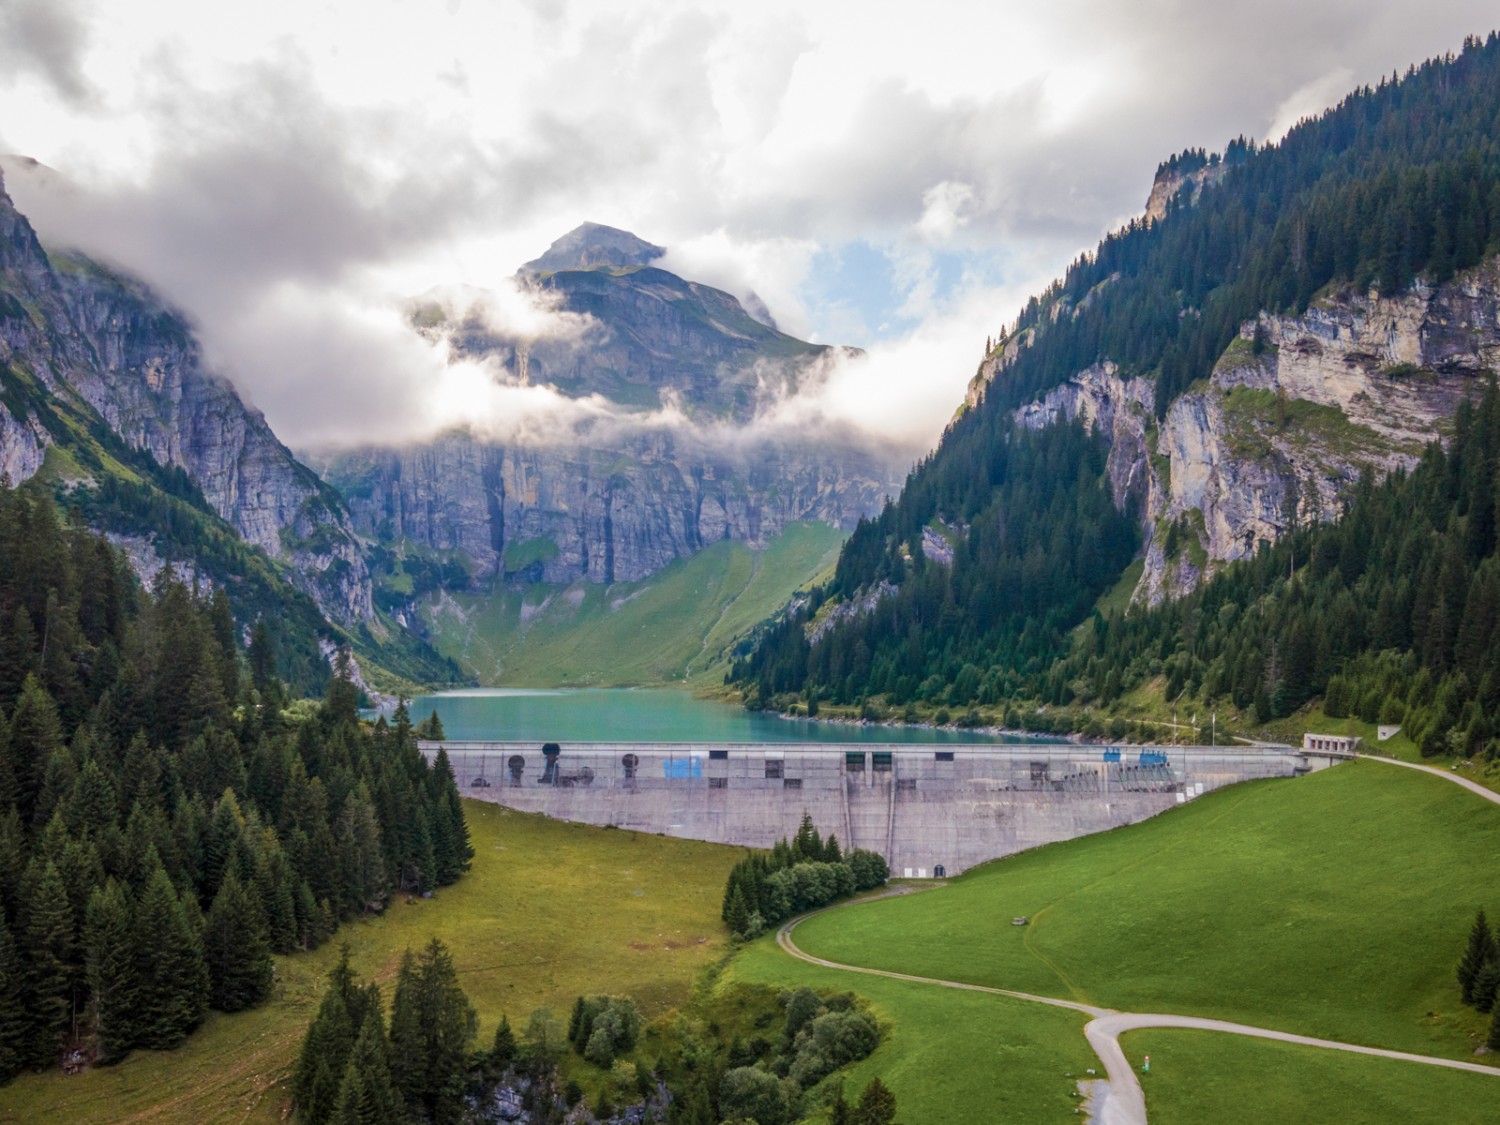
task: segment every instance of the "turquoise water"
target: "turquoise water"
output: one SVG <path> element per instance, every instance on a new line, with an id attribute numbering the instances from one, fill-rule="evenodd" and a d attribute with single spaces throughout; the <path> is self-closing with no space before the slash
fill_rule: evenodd
<path id="1" fill-rule="evenodd" d="M 473 689 L 416 697 L 410 705 L 414 722 L 437 710 L 448 739 L 499 741 L 785 742 L 808 741 L 867 743 L 966 743 L 1011 741 L 998 736 L 920 728 L 865 726 L 782 718 L 694 698 L 683 692 L 610 689 L 585 690 Z"/>

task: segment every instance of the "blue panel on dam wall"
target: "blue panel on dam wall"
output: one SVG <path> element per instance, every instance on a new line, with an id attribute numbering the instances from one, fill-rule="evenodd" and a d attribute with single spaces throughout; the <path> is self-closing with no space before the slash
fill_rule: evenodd
<path id="1" fill-rule="evenodd" d="M 694 779 L 702 777 L 702 760 L 698 755 L 685 759 L 669 759 L 663 762 L 664 775 L 668 779 Z"/>

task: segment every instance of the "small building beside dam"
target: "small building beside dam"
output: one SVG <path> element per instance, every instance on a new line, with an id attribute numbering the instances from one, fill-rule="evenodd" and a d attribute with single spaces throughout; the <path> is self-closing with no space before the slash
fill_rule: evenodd
<path id="1" fill-rule="evenodd" d="M 420 742 L 429 759 L 444 746 L 464 795 L 566 820 L 764 849 L 796 832 L 805 811 L 823 835 L 834 833 L 845 850 L 852 846 L 882 854 L 897 877 L 951 876 L 989 859 L 1139 821 L 1225 785 L 1250 779 L 1294 776 L 1331 763 L 1305 751 L 1278 748 L 1110 747 L 1077 744 L 965 745 L 765 743 L 741 744 L 474 742 Z"/>

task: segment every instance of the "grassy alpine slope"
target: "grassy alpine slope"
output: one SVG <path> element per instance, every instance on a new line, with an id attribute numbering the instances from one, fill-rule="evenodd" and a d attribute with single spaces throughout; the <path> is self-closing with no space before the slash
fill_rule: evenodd
<path id="1" fill-rule="evenodd" d="M 1203 797 L 1180 810 L 1127 828 L 1048 847 L 983 866 L 933 892 L 851 907 L 812 918 L 796 931 L 800 947 L 828 960 L 1070 998 L 1125 1010 L 1206 1015 L 1327 1038 L 1456 1058 L 1467 1057 L 1487 1021 L 1459 1004 L 1453 973 L 1475 912 L 1500 885 L 1500 859 L 1493 847 L 1500 809 L 1437 778 L 1361 761 L 1298 780 L 1249 783 Z M 1033 920 L 1026 928 L 1009 924 L 1022 914 Z"/>
<path id="2" fill-rule="evenodd" d="M 805 589 L 831 567 L 845 534 L 825 524 L 806 522 L 790 525 L 762 551 L 753 551 L 740 542 L 720 541 L 642 581 L 605 586 L 583 582 L 564 587 L 534 585 L 520 590 L 498 588 L 486 595 L 442 595 L 427 604 L 424 614 L 435 649 L 469 669 L 488 686 L 627 686 L 689 682 L 705 686 L 720 681 L 729 648 L 740 637 L 784 607 L 797 589 Z"/>
<path id="3" fill-rule="evenodd" d="M 520 1032 L 533 1009 L 550 1006 L 564 1018 L 577 995 L 606 990 L 635 997 L 648 1019 L 685 1000 L 695 974 L 722 953 L 724 940 L 718 917 L 723 884 L 738 849 L 567 824 L 475 802 L 464 803 L 476 856 L 470 873 L 429 900 L 398 898 L 381 917 L 344 927 L 331 943 L 310 954 L 276 959 L 277 983 L 269 1003 L 230 1017 L 215 1012 L 182 1048 L 167 1052 L 136 1051 L 122 1064 L 67 1078 L 55 1073 L 22 1076 L 0 1091 L 0 1122 L 144 1123 L 281 1122 L 289 1094 L 285 1083 L 342 941 L 349 941 L 356 975 L 381 980 L 388 994 L 402 953 L 437 936 L 450 946 L 463 986 L 479 1013 L 479 1041 L 487 1042 L 503 1012 Z"/>
<path id="4" fill-rule="evenodd" d="M 1500 1077 L 1230 1035 L 1168 1029 L 1132 1032 L 1121 1039 L 1128 1058 L 1137 1062 L 1145 1055 L 1151 1056 L 1151 1073 L 1141 1075 L 1151 1125 L 1200 1125 L 1205 1122 L 1337 1122 L 1341 1125 L 1441 1125 L 1486 1119 L 1485 1105 L 1493 1105 L 1500 1088 Z"/>

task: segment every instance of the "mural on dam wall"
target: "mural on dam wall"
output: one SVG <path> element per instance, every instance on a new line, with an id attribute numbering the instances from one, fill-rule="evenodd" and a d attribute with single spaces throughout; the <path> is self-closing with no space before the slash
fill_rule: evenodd
<path id="1" fill-rule="evenodd" d="M 1085 746 L 1076 744 L 941 746 L 863 746 L 804 744 L 537 743 L 448 741 L 420 743 L 429 758 L 445 746 L 461 791 L 471 797 L 571 821 L 761 848 L 794 834 L 806 812 L 823 834 L 835 833 L 841 844 L 879 852 L 897 876 L 953 875 L 989 859 L 1139 821 L 1225 785 L 1254 778 L 1294 776 L 1327 763 L 1292 750 Z"/>

